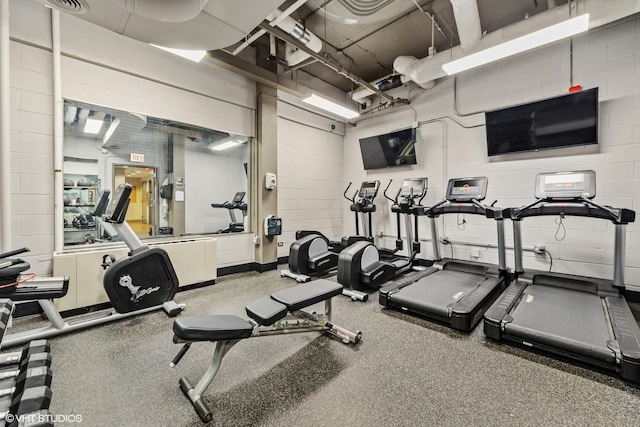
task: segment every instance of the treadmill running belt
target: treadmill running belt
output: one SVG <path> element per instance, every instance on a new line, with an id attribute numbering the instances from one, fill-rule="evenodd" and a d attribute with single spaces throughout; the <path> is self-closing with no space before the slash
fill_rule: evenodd
<path id="1" fill-rule="evenodd" d="M 592 293 L 541 285 L 529 285 L 523 293 L 521 301 L 511 313 L 513 321 L 505 324 L 505 331 L 507 335 L 520 338 L 535 345 L 536 343 L 576 355 L 581 355 L 604 361 L 611 362 L 614 355 L 612 350 L 607 347 L 607 340 L 614 340 L 610 335 L 601 297 Z"/>
<path id="2" fill-rule="evenodd" d="M 459 299 L 473 289 L 482 281 L 487 277 L 485 275 L 473 274 L 452 270 L 441 270 L 419 280 L 413 284 L 405 287 L 392 295 L 391 298 L 395 305 L 399 305 L 415 311 L 429 313 L 448 318 L 448 306 L 459 301 Z"/>

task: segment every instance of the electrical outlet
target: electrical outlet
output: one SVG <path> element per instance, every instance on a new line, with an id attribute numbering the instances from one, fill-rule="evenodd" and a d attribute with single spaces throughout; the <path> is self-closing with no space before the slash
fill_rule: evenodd
<path id="1" fill-rule="evenodd" d="M 277 245 L 278 247 L 282 247 L 283 246 L 283 242 L 278 242 Z"/>
<path id="2" fill-rule="evenodd" d="M 261 237 L 259 236 L 254 236 L 253 239 L 253 244 L 257 246 L 261 244 Z"/>
<path id="3" fill-rule="evenodd" d="M 382 231 L 378 231 L 376 234 L 377 237 L 380 238 L 384 237 L 384 232 Z"/>
<path id="4" fill-rule="evenodd" d="M 533 252 L 534 250 L 534 253 L 539 255 L 544 254 L 545 250 L 545 246 L 543 245 L 534 245 Z"/>
<path id="5" fill-rule="evenodd" d="M 450 244 L 450 242 L 448 238 L 449 237 L 441 237 L 440 240 L 441 243 L 444 244 Z"/>

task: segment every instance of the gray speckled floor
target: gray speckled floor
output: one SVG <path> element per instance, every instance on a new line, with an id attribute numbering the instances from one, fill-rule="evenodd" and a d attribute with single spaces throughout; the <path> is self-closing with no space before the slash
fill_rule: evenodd
<path id="1" fill-rule="evenodd" d="M 211 425 L 320 426 L 415 426 L 587 425 L 640 426 L 640 391 L 613 377 L 508 346 L 486 341 L 480 325 L 469 335 L 455 332 L 436 324 L 381 308 L 375 295 L 366 303 L 352 302 L 345 298 L 334 298 L 334 321 L 341 326 L 363 332 L 363 340 L 358 346 L 347 346 L 334 339 L 314 333 L 254 338 L 240 342 L 227 355 L 217 376 L 204 395 L 215 415 Z M 178 379 L 185 375 L 195 384 L 208 365 L 214 345 L 207 343 L 195 344 L 176 368 L 169 368 L 169 363 L 179 349 L 172 341 L 172 320 L 159 312 L 52 339 L 54 377 L 52 411 L 56 414 L 82 414 L 82 426 L 202 426 L 200 419 L 179 389 Z M 244 305 L 274 291 L 295 284 L 274 272 L 248 273 L 222 277 L 214 286 L 178 293 L 176 301 L 188 304 L 184 315 L 207 314 L 235 314 L 245 318 Z"/>

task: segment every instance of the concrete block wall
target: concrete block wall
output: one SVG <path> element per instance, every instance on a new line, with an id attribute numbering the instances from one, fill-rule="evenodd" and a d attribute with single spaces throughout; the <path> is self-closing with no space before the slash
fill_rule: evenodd
<path id="1" fill-rule="evenodd" d="M 489 185 L 486 203 L 497 199 L 500 206 L 518 206 L 532 201 L 535 175 L 541 172 L 564 170 L 593 169 L 597 175 L 597 201 L 604 204 L 640 210 L 640 44 L 640 24 L 638 19 L 628 19 L 609 27 L 595 30 L 569 41 L 565 41 L 462 74 L 457 77 L 457 96 L 454 100 L 453 78 L 441 79 L 433 90 L 423 91 L 406 87 L 397 89 L 394 96 L 411 97 L 411 108 L 401 107 L 384 116 L 366 119 L 347 129 L 344 152 L 344 181 L 378 179 L 384 182 L 394 177 L 427 175 L 430 185 L 426 206 L 440 198 L 447 179 L 458 176 L 489 176 Z M 487 158 L 483 112 L 564 94 L 572 83 L 588 88 L 598 87 L 600 98 L 599 145 L 511 155 L 498 159 Z M 554 258 L 552 271 L 612 278 L 614 226 L 604 221 L 580 218 L 567 218 L 562 222 L 567 232 L 563 240 L 553 217 L 528 219 L 522 223 L 524 248 L 531 248 L 536 244 L 545 245 Z M 359 138 L 410 126 L 415 120 L 423 123 L 432 119 L 442 120 L 419 126 L 419 165 L 395 170 L 363 171 L 358 143 Z M 496 250 L 480 246 L 483 242 L 496 243 L 495 225 L 482 218 L 467 216 L 465 225 L 458 225 L 460 218 L 441 219 L 441 234 L 453 240 L 477 242 L 479 246 L 454 245 L 455 257 L 497 262 Z M 640 286 L 640 223 L 627 226 L 626 282 L 633 286 Z M 549 258 L 525 252 L 525 268 L 549 269 Z M 392 217 L 378 216 L 373 230 L 394 234 Z M 507 244 L 512 245 L 511 223 L 506 222 Z M 421 222 L 424 238 L 429 238 L 428 223 L 425 218 Z M 430 258 L 430 246 L 427 242 L 423 256 Z M 513 256 L 510 250 L 506 260 L 513 267 Z M 442 256 L 449 256 L 451 248 L 443 247 Z M 379 210 L 388 211 L 388 205 L 384 200 Z M 573 65 L 570 60 L 570 49 L 573 49 Z M 455 100 L 458 114 L 454 111 Z"/>
<path id="2" fill-rule="evenodd" d="M 343 211 L 348 211 L 349 202 L 341 198 L 347 184 L 343 185 L 342 172 L 343 132 L 345 127 L 331 119 L 312 114 L 280 100 L 278 107 L 278 215 L 283 219 L 283 234 L 277 238 L 282 245 L 278 247 L 278 257 L 288 256 L 290 244 L 295 240 L 295 231 L 303 229 L 318 230 L 331 239 L 340 238 L 343 230 Z M 332 124 L 336 129 L 331 129 Z"/>
<path id="3" fill-rule="evenodd" d="M 246 78 L 206 63 L 195 64 L 62 13 L 61 17 L 63 97 L 214 129 L 252 136 L 255 129 L 255 97 L 254 83 Z M 11 110 L 12 220 L 13 247 L 28 246 L 32 252 L 26 257 L 32 265 L 32 271 L 40 274 L 51 273 L 51 255 L 54 248 L 53 193 L 53 93 L 50 10 L 39 3 L 27 0 L 12 0 L 10 4 L 11 64 L 10 106 Z M 243 236 L 234 236 L 238 241 L 219 246 L 221 253 L 228 249 L 231 255 L 219 254 L 219 261 L 233 264 L 253 261 L 251 239 Z"/>

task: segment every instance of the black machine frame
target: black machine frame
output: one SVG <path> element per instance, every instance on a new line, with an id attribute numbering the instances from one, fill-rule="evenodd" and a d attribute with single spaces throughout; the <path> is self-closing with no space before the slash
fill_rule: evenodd
<path id="1" fill-rule="evenodd" d="M 509 272 L 506 265 L 504 227 L 502 209 L 479 203 L 485 198 L 488 182 L 487 177 L 451 178 L 448 184 L 446 198 L 430 207 L 415 207 L 413 213 L 417 216 L 426 216 L 430 217 L 434 262 L 431 267 L 383 286 L 379 293 L 379 303 L 385 307 L 404 311 L 439 322 L 461 331 L 470 331 L 482 318 L 484 312 L 508 285 L 510 281 Z M 499 266 L 486 263 L 444 258 L 440 254 L 440 241 L 436 219 L 445 214 L 466 214 L 479 215 L 496 220 Z"/>
<path id="2" fill-rule="evenodd" d="M 595 171 L 577 171 L 550 174 L 539 174 L 536 179 L 536 201 L 522 207 L 504 210 L 512 221 L 514 232 L 515 271 L 517 279 L 490 308 L 484 315 L 484 332 L 491 339 L 519 344 L 529 349 L 538 350 L 548 354 L 617 373 L 625 380 L 640 384 L 640 330 L 625 298 L 626 291 L 624 281 L 626 225 L 635 221 L 635 212 L 629 209 L 604 206 L 591 200 L 595 195 Z M 613 280 L 531 270 L 525 272 L 523 268 L 521 223 L 523 219 L 537 216 L 575 216 L 609 220 L 615 225 L 614 266 Z M 558 191 L 539 192 L 542 183 L 576 176 L 584 176 L 583 188 L 574 188 L 568 183 L 568 191 L 562 191 L 562 185 L 556 185 Z"/>

